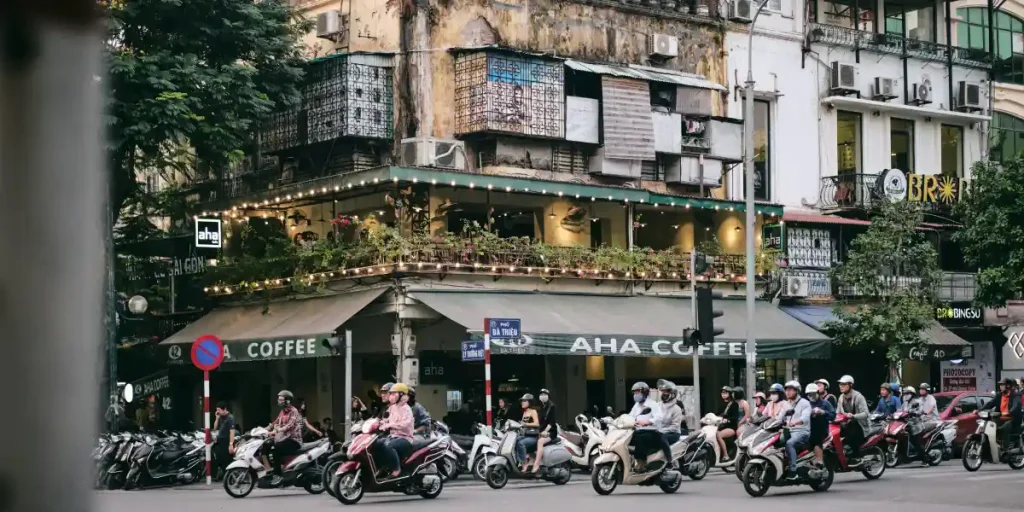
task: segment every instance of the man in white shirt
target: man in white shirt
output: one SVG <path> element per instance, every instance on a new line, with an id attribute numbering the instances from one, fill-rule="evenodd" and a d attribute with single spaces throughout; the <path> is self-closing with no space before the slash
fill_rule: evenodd
<path id="1" fill-rule="evenodd" d="M 629 414 L 636 420 L 635 430 L 631 443 L 635 448 L 634 455 L 641 465 L 645 464 L 646 458 L 652 453 L 663 446 L 662 436 L 658 429 L 662 422 L 663 412 L 660 404 L 649 398 L 650 392 L 650 386 L 643 382 L 638 382 L 632 386 L 634 405 Z M 666 456 L 666 465 L 671 459 L 670 451 Z"/>

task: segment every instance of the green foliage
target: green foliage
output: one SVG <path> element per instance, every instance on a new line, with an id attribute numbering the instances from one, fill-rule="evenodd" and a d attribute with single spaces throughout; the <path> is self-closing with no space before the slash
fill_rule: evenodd
<path id="1" fill-rule="evenodd" d="M 867 345 L 885 349 L 889 361 L 894 364 L 902 359 L 901 348 L 926 345 L 920 333 L 933 319 L 935 301 L 940 275 L 936 250 L 917 228 L 923 220 L 923 214 L 918 204 L 902 201 L 897 203 L 886 202 L 867 231 L 856 238 L 844 262 L 832 271 L 832 278 L 842 287 L 855 287 L 858 295 L 871 302 L 852 305 L 838 305 L 834 310 L 837 319 L 825 322 L 823 327 L 839 343 L 853 345 Z"/>
<path id="2" fill-rule="evenodd" d="M 965 194 L 956 211 L 964 225 L 954 236 L 954 240 L 961 246 L 967 264 L 978 269 L 975 302 L 983 306 L 998 307 L 1005 305 L 1006 301 L 1024 295 L 1024 160 L 1016 159 L 999 164 L 979 161 L 973 168 L 969 193 Z"/>

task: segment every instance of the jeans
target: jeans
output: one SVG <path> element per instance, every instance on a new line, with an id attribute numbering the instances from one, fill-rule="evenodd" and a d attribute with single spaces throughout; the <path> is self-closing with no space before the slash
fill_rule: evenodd
<path id="1" fill-rule="evenodd" d="M 213 462 L 212 474 L 215 477 L 221 472 L 232 462 L 233 458 L 228 449 L 228 441 L 214 443 L 212 448 Z"/>
<path id="2" fill-rule="evenodd" d="M 528 454 L 536 451 L 538 441 L 538 437 L 521 437 L 517 440 L 516 449 L 516 455 L 519 463 L 523 463 L 526 461 Z"/>
<path id="3" fill-rule="evenodd" d="M 400 458 L 408 456 L 412 450 L 412 444 L 406 439 L 394 437 L 388 437 L 381 442 L 380 447 L 381 466 L 392 471 L 396 471 L 401 469 Z"/>
<path id="4" fill-rule="evenodd" d="M 274 470 L 279 474 L 281 474 L 281 468 L 283 460 L 286 457 L 295 454 L 300 450 L 301 446 L 299 442 L 292 439 L 284 439 L 280 441 L 275 441 L 272 449 L 273 453 L 273 462 Z"/>
<path id="5" fill-rule="evenodd" d="M 788 460 L 788 468 L 790 472 L 795 472 L 797 467 L 797 447 L 806 444 L 810 436 L 809 430 L 804 430 L 792 431 L 791 429 L 788 439 L 785 444 Z"/>

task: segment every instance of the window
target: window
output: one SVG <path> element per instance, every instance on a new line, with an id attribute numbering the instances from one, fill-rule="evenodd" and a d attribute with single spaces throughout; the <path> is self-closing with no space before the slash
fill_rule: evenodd
<path id="1" fill-rule="evenodd" d="M 958 126 L 941 125 L 941 170 L 943 175 L 963 177 L 963 128 Z"/>
<path id="2" fill-rule="evenodd" d="M 999 162 L 1007 162 L 1017 158 L 1024 149 L 1024 119 L 1019 118 L 1012 115 L 1000 112 L 995 112 L 993 118 L 993 132 L 992 137 L 990 159 Z"/>
<path id="3" fill-rule="evenodd" d="M 993 14 L 995 29 L 995 55 L 994 72 L 996 81 L 1020 84 L 1024 84 L 1024 21 L 1006 12 L 1000 11 Z M 988 14 L 986 8 L 977 7 L 956 9 L 960 20 L 957 24 L 957 47 L 989 52 Z"/>
<path id="4" fill-rule="evenodd" d="M 904 36 L 910 39 L 925 41 L 934 41 L 936 22 L 934 6 L 928 4 L 915 6 L 902 3 L 886 3 L 884 7 L 885 23 L 885 33 Z"/>
<path id="5" fill-rule="evenodd" d="M 770 200 L 771 175 L 770 171 L 771 159 L 771 120 L 771 104 L 766 101 L 754 100 L 754 141 L 755 199 Z"/>
<path id="6" fill-rule="evenodd" d="M 890 121 L 890 132 L 891 168 L 899 169 L 908 172 L 913 172 L 914 158 L 913 150 L 914 136 L 914 125 L 913 121 L 892 118 Z"/>
<path id="7" fill-rule="evenodd" d="M 843 111 L 839 111 L 837 115 L 837 174 L 857 173 L 860 167 L 861 153 L 861 114 Z"/>
<path id="8" fill-rule="evenodd" d="M 853 28 L 868 32 L 875 32 L 875 9 L 868 6 L 868 2 L 853 0 L 828 0 L 824 1 L 823 18 L 818 21 L 826 24 L 849 28 Z"/>
<path id="9" fill-rule="evenodd" d="M 965 395 L 957 402 L 956 406 L 961 409 L 960 414 L 970 413 L 976 411 L 979 407 L 979 402 L 978 397 L 971 395 Z"/>

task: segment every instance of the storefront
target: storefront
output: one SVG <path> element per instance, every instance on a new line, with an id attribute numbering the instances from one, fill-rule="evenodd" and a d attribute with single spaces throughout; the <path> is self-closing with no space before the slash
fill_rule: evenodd
<path id="1" fill-rule="evenodd" d="M 1007 378 L 1020 379 L 1024 379 L 1024 327 L 1015 326 L 1007 329 L 1005 333 L 1006 341 L 1002 348 L 1002 362 L 1000 375 L 1000 379 Z"/>

